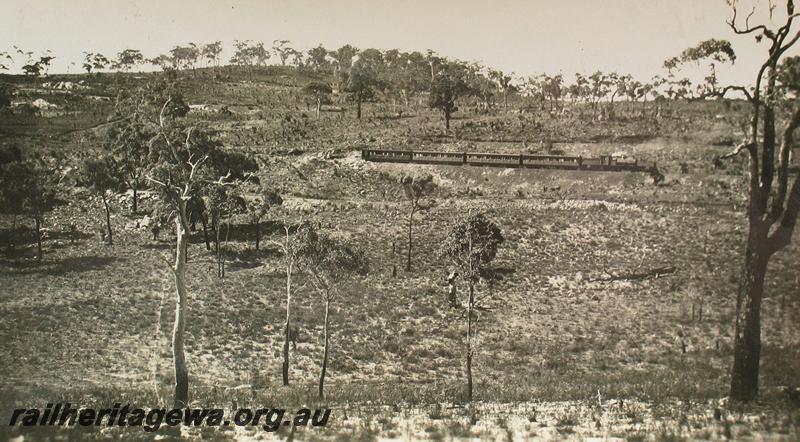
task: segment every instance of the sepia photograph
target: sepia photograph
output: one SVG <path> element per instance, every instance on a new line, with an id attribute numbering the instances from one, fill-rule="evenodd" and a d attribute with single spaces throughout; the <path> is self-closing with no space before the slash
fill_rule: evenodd
<path id="1" fill-rule="evenodd" d="M 0 442 L 89 440 L 342 441 L 800 441 L 800 247 L 795 232 L 800 207 L 800 76 L 800 8 L 791 0 L 3 0 L 0 4 L 0 372 Z"/>

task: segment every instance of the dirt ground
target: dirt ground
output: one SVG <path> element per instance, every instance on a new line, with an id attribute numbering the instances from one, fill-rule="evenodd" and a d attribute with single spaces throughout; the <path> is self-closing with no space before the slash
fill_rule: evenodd
<path id="1" fill-rule="evenodd" d="M 223 140 L 259 155 L 263 174 L 281 190 L 285 203 L 268 214 L 261 251 L 254 250 L 253 231 L 242 215 L 232 218 L 226 278 L 217 278 L 213 252 L 206 251 L 199 229 L 189 246 L 187 348 L 193 405 L 329 405 L 334 411 L 329 428 L 303 430 L 294 437 L 311 440 L 437 439 L 602 439 L 651 440 L 714 439 L 797 440 L 800 412 L 783 389 L 800 385 L 800 338 L 796 243 L 773 257 L 762 317 L 761 403 L 741 408 L 727 403 L 737 277 L 746 226 L 743 211 L 745 178 L 738 162 L 713 171 L 707 159 L 729 148 L 716 143 L 725 131 L 711 109 L 705 131 L 673 136 L 658 135 L 633 142 L 587 140 L 597 129 L 555 144 L 567 154 L 597 155 L 620 151 L 660 164 L 667 181 L 656 188 L 645 173 L 577 172 L 367 163 L 360 159 L 358 146 L 382 147 L 409 141 L 442 150 L 475 146 L 488 151 L 523 151 L 518 143 L 504 139 L 480 125 L 495 118 L 508 124 L 502 136 L 524 137 L 531 129 L 513 129 L 521 118 L 511 115 L 455 120 L 463 138 L 430 141 L 437 115 L 422 112 L 407 121 L 374 119 L 355 123 L 333 117 L 310 123 L 304 140 L 261 144 L 255 138 L 270 125 L 269 113 L 219 121 Z M 98 235 L 103 204 L 83 189 L 67 187 L 64 204 L 45 217 L 44 262 L 34 262 L 35 243 L 28 220 L 19 220 L 19 255 L 0 258 L 1 416 L 13 408 L 63 400 L 88 405 L 124 401 L 152 406 L 169 404 L 172 384 L 170 343 L 174 287 L 166 262 L 171 259 L 175 238 L 165 231 L 156 242 L 143 224 L 154 197 L 143 191 L 141 214 L 130 214 L 130 195 L 119 194 L 112 204 L 115 245 L 104 245 Z M 270 240 L 279 240 L 283 222 L 296 222 L 301 216 L 360 246 L 370 261 L 370 274 L 347 285 L 335 301 L 332 313 L 332 352 L 324 404 L 313 395 L 321 357 L 322 299 L 307 285 L 296 295 L 292 318 L 300 331 L 296 350 L 291 351 L 291 387 L 279 386 L 285 285 L 280 253 Z M 476 404 L 464 404 L 465 323 L 462 312 L 446 303 L 446 276 L 451 269 L 434 255 L 452 220 L 472 210 L 482 210 L 501 227 L 505 240 L 497 255 L 498 280 L 479 284 L 477 293 L 488 298 L 479 314 L 475 362 Z M 401 175 L 431 173 L 438 187 L 432 208 L 414 218 L 412 272 L 404 271 L 408 206 L 396 181 Z M 276 436 L 252 429 L 184 429 L 188 436 L 253 439 L 289 436 L 282 430 Z M 56 139 L 45 151 L 91 146 L 101 136 L 93 131 Z M 282 104 L 290 88 L 272 85 L 267 96 Z M 11 129 L 44 131 L 57 123 L 40 122 Z M 70 435 L 29 430 L 25 440 Z M 12 217 L 1 216 L 3 243 L 11 232 Z M 15 135 L 20 144 L 33 146 L 40 138 Z M 101 430 L 86 437 L 117 437 L 116 430 Z M 128 430 L 122 436 L 149 439 L 155 435 Z M 26 430 L 2 428 L 0 435 L 12 437 Z M 666 266 L 674 270 L 658 276 L 647 273 Z M 192 102 L 206 104 L 208 96 L 197 96 Z"/>

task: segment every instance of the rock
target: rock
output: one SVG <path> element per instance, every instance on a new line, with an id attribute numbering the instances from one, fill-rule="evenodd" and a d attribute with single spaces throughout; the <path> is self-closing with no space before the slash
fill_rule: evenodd
<path id="1" fill-rule="evenodd" d="M 31 103 L 31 105 L 41 110 L 48 109 L 57 109 L 58 107 L 57 105 L 50 103 L 45 100 L 41 98 L 38 98 Z"/>

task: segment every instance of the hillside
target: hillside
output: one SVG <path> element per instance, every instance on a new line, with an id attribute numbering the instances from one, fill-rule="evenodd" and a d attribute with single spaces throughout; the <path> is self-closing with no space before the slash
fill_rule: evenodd
<path id="1" fill-rule="evenodd" d="M 334 409 L 336 425 L 304 436 L 353 438 L 404 437 L 413 425 L 429 437 L 504 437 L 498 427 L 518 436 L 631 437 L 647 434 L 693 438 L 775 434 L 795 438 L 800 415 L 781 388 L 800 386 L 800 307 L 796 295 L 798 280 L 790 270 L 800 265 L 796 243 L 778 254 L 770 265 L 762 318 L 761 403 L 738 409 L 726 408 L 733 340 L 736 287 L 745 236 L 746 165 L 736 158 L 715 169 L 711 159 L 729 151 L 740 136 L 737 124 L 745 112 L 739 101 L 621 102 L 614 120 L 586 119 L 587 110 L 580 104 L 557 116 L 517 95 L 506 110 L 499 104 L 485 111 L 466 99 L 446 132 L 440 112 L 428 108 L 422 95 L 407 105 L 379 96 L 365 103 L 360 121 L 342 94 L 334 94 L 318 119 L 302 88 L 313 81 L 331 81 L 322 73 L 273 66 L 251 76 L 232 67 L 180 73 L 176 84 L 190 109 L 185 119 L 209 127 L 224 147 L 257 160 L 260 180 L 279 190 L 284 203 L 266 213 L 260 250 L 254 248 L 254 228 L 243 213 L 232 216 L 226 245 L 227 275 L 217 278 L 214 252 L 206 249 L 200 227 L 191 232 L 187 278 L 189 295 L 186 346 L 192 403 L 214 405 L 279 403 L 284 407 L 319 404 L 315 391 L 322 349 L 322 299 L 302 277 L 292 309 L 299 336 L 291 357 L 291 387 L 281 387 L 285 276 L 279 247 L 284 224 L 304 219 L 364 249 L 371 272 L 348 283 L 333 304 L 331 353 L 325 403 Z M 0 115 L 0 143 L 56 165 L 60 204 L 44 216 L 43 262 L 36 262 L 36 240 L 31 219 L 0 214 L 0 245 L 16 242 L 15 250 L 0 257 L 0 335 L 4 343 L 1 410 L 62 398 L 85 404 L 118 401 L 169 405 L 173 380 L 170 342 L 175 291 L 169 268 L 176 242 L 168 228 L 155 241 L 147 225 L 158 196 L 143 189 L 138 214 L 131 213 L 131 192 L 117 192 L 111 201 L 114 246 L 105 245 L 98 234 L 105 224 L 102 201 L 76 182 L 76 163 L 101 152 L 110 127 L 116 97 L 162 77 L 162 73 L 0 78 L 15 86 L 14 103 L 50 102 L 52 108 L 26 112 L 23 104 Z M 474 372 L 477 405 L 464 405 L 465 314 L 446 302 L 446 277 L 451 268 L 434 254 L 454 219 L 477 208 L 499 224 L 505 238 L 494 263 L 499 278 L 478 284 L 478 292 L 492 297 L 479 313 Z M 361 148 L 412 149 L 521 153 L 548 152 L 596 157 L 620 151 L 657 166 L 667 177 L 659 187 L 645 173 L 557 171 L 370 163 L 360 159 Z M 408 205 L 398 179 L 406 174 L 431 174 L 437 186 L 431 209 L 415 216 L 412 272 L 404 271 Z M 621 399 L 630 405 L 595 407 L 599 394 L 603 405 Z M 0 435 L 12 436 L 26 430 L 2 428 Z M 654 276 L 648 270 L 671 267 L 669 274 Z M 713 417 L 713 409 L 722 409 L 724 423 Z M 148 437 L 128 430 L 126 437 Z M 236 435 L 220 429 L 220 438 Z"/>

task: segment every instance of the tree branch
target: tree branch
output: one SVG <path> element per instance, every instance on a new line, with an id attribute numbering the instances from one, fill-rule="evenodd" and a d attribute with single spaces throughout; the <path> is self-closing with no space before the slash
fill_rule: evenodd
<path id="1" fill-rule="evenodd" d="M 744 142 L 736 146 L 734 150 L 724 155 L 720 156 L 720 159 L 727 159 L 739 155 L 742 151 L 746 150 L 750 153 L 751 157 L 756 157 L 756 147 L 754 143 L 748 143 Z"/>
<path id="2" fill-rule="evenodd" d="M 736 34 L 748 34 L 760 30 L 766 36 L 771 39 L 774 39 L 774 34 L 764 25 L 759 25 L 752 27 L 749 26 L 749 21 L 750 17 L 754 14 L 755 8 L 748 15 L 745 20 L 745 28 L 741 29 L 736 26 L 737 13 L 737 9 L 734 5 L 732 8 L 733 14 L 732 18 L 726 22 Z"/>
<path id="3" fill-rule="evenodd" d="M 180 198 L 180 190 L 178 187 L 172 186 L 164 182 L 158 180 L 147 174 L 146 178 L 147 180 L 159 185 L 162 186 L 169 196 L 176 200 Z"/>
<path id="4" fill-rule="evenodd" d="M 746 87 L 737 85 L 728 85 L 721 89 L 704 93 L 695 97 L 689 98 L 691 102 L 704 100 L 711 97 L 720 98 L 725 98 L 725 95 L 730 91 L 738 91 L 744 94 L 748 101 L 752 103 L 754 102 L 754 98 L 752 94 L 748 91 Z"/>
<path id="5" fill-rule="evenodd" d="M 776 220 L 783 214 L 787 191 L 788 191 L 788 176 L 791 153 L 794 140 L 793 136 L 796 129 L 800 124 L 800 103 L 795 108 L 790 119 L 786 124 L 784 128 L 781 145 L 779 152 L 778 177 L 778 187 L 776 196 L 773 198 L 771 210 L 771 220 Z"/>
<path id="6" fill-rule="evenodd" d="M 658 278 L 661 276 L 677 272 L 676 266 L 666 266 L 665 267 L 661 267 L 642 272 L 633 272 L 626 274 L 614 275 L 610 273 L 606 272 L 609 276 L 608 278 L 600 278 L 590 279 L 589 282 L 604 282 L 624 280 L 640 280 L 647 279 L 651 277 Z"/>
<path id="7" fill-rule="evenodd" d="M 780 224 L 768 238 L 768 251 L 771 255 L 789 244 L 795 227 L 800 207 L 800 178 L 796 178 L 789 194 L 783 216 Z"/>

